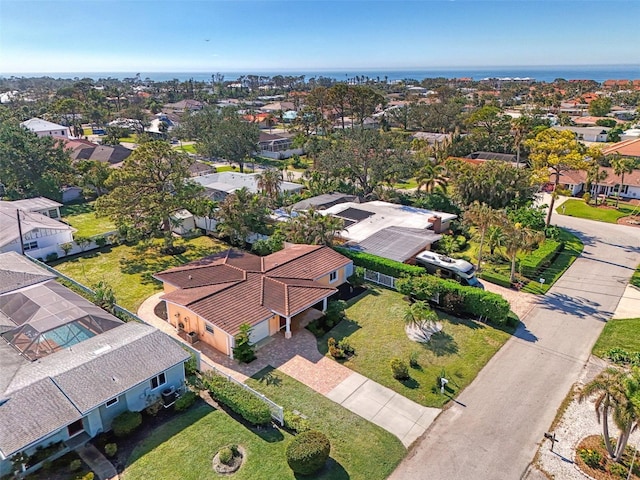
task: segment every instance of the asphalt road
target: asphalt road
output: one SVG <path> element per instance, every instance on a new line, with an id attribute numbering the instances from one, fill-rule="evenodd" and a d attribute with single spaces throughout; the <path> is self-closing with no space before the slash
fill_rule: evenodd
<path id="1" fill-rule="evenodd" d="M 554 215 L 553 221 L 580 236 L 585 244 L 584 252 L 525 318 L 516 333 L 482 370 L 476 379 L 457 399 L 453 405 L 442 413 L 392 475 L 391 479 L 519 480 L 526 469 L 562 401 L 588 361 L 589 354 L 606 321 L 614 312 L 627 282 L 640 260 L 640 229 Z"/>

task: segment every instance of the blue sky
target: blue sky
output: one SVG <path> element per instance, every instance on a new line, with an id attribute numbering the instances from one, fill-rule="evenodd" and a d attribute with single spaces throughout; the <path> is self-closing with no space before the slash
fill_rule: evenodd
<path id="1" fill-rule="evenodd" d="M 199 71 L 276 70 L 367 69 L 382 68 L 389 69 L 446 67 L 629 64 L 640 64 L 640 48 L 637 43 L 640 14 L 640 0 L 586 1 L 582 0 L 422 1 L 295 0 L 285 1 L 203 0 L 71 1 L 0 0 L 0 73 L 64 72 Z"/>

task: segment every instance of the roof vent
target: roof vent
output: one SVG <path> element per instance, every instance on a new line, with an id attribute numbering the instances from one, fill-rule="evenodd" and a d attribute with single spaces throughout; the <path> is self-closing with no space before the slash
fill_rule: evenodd
<path id="1" fill-rule="evenodd" d="M 192 280 L 193 278 L 191 274 L 189 274 L 188 277 L 189 280 Z"/>

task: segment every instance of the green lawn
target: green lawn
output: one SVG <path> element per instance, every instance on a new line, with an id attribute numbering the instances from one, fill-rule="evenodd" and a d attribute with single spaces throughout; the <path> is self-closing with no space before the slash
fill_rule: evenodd
<path id="1" fill-rule="evenodd" d="M 425 406 L 442 407 L 450 398 L 440 393 L 438 378 L 443 372 L 450 380 L 451 394 L 455 396 L 474 379 L 480 370 L 508 339 L 511 332 L 474 321 L 454 318 L 439 314 L 444 330 L 435 336 L 426 345 L 409 340 L 405 333 L 403 317 L 408 304 L 400 293 L 370 286 L 368 292 L 351 302 L 346 312 L 348 317 L 317 341 L 320 352 L 327 353 L 327 339 L 333 337 L 338 341 L 346 337 L 357 353 L 343 364 L 348 367 L 377 382 Z M 410 368 L 411 381 L 401 382 L 394 379 L 389 365 L 392 358 L 398 357 L 408 363 L 410 355 L 415 352 L 418 356 L 419 369 Z"/>
<path id="2" fill-rule="evenodd" d="M 181 145 L 183 146 L 178 145 L 173 147 L 174 149 L 182 151 L 186 153 L 196 154 L 197 153 L 196 149 L 195 144 L 189 144 L 185 145 Z"/>
<path id="3" fill-rule="evenodd" d="M 640 288 L 640 266 L 638 266 L 638 267 L 634 273 L 630 281 L 631 284 L 639 288 Z"/>
<path id="4" fill-rule="evenodd" d="M 601 334 L 593 348 L 592 353 L 597 356 L 602 357 L 612 348 L 620 348 L 629 352 L 640 352 L 640 318 L 632 319 L 614 319 L 607 322 Z"/>
<path id="5" fill-rule="evenodd" d="M 369 480 L 387 478 L 406 453 L 405 448 L 395 436 L 383 429 L 369 422 L 292 378 L 277 370 L 267 368 L 259 372 L 246 382 L 286 409 L 299 411 L 307 417 L 312 427 L 326 434 L 331 442 L 331 457 L 337 463 L 332 470 L 319 478 L 344 478 Z"/>
<path id="6" fill-rule="evenodd" d="M 137 143 L 138 140 L 137 135 L 138 134 L 133 134 L 127 137 L 123 137 L 119 138 L 120 143 L 121 142 L 132 143 Z"/>
<path id="7" fill-rule="evenodd" d="M 564 215 L 610 223 L 617 223 L 617 220 L 623 217 L 628 216 L 633 212 L 634 207 L 621 202 L 618 209 L 607 207 L 596 207 L 586 204 L 582 199 L 569 199 L 555 209 L 556 212 Z"/>
<path id="8" fill-rule="evenodd" d="M 136 447 L 129 459 L 123 475 L 124 480 L 176 480 L 200 480 L 221 478 L 212 470 L 212 458 L 221 447 L 232 444 L 242 445 L 246 450 L 247 460 L 237 473 L 233 474 L 233 479 L 293 479 L 294 477 L 286 462 L 285 449 L 291 436 L 276 429 L 266 429 L 260 434 L 243 426 L 224 412 L 213 408 L 208 405 L 202 405 L 177 416 L 157 429 Z"/>
<path id="9" fill-rule="evenodd" d="M 129 459 L 123 475 L 124 480 L 152 479 L 157 480 L 198 480 L 220 478 L 211 468 L 212 458 L 221 447 L 231 444 L 239 444 L 246 450 L 247 458 L 244 465 L 233 475 L 234 479 L 297 479 L 286 463 L 285 450 L 292 437 L 289 433 L 276 429 L 250 429 L 239 423 L 224 412 L 205 405 L 200 405 L 176 417 L 157 429 L 136 447 Z M 298 410 L 307 416 L 312 426 L 327 434 L 331 442 L 331 457 L 324 469 L 312 478 L 343 480 L 381 480 L 387 477 L 407 452 L 397 438 L 284 374 L 269 368 L 260 372 L 247 382 L 286 408 Z"/>
<path id="10" fill-rule="evenodd" d="M 85 203 L 83 204 L 69 205 L 62 207 L 61 211 L 62 219 L 77 230 L 75 237 L 89 237 L 116 230 L 115 225 L 106 217 L 97 217 L 92 203 Z"/>
<path id="11" fill-rule="evenodd" d="M 418 185 L 417 181 L 414 177 L 403 182 L 395 184 L 393 188 L 400 189 L 409 189 L 416 188 Z"/>
<path id="12" fill-rule="evenodd" d="M 62 260 L 51 265 L 56 269 L 77 281 L 90 287 L 103 280 L 114 289 L 117 301 L 120 305 L 134 312 L 147 297 L 161 290 L 161 284 L 152 278 L 151 275 L 173 266 L 177 266 L 227 248 L 226 244 L 205 236 L 185 240 L 180 239 L 176 241 L 177 245 L 183 244 L 187 246 L 187 251 L 183 254 L 174 256 L 164 255 L 158 250 L 162 244 L 162 240 L 155 240 L 149 248 L 142 244 L 135 246 L 119 245 L 112 248 L 106 247 L 100 250 L 89 252 L 80 257 L 73 257 L 69 260 Z"/>

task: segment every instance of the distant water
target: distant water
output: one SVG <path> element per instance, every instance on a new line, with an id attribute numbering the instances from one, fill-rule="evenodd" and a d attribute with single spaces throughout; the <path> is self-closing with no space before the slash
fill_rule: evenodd
<path id="1" fill-rule="evenodd" d="M 189 80 L 210 82 L 212 74 L 221 73 L 227 81 L 236 79 L 243 75 L 259 75 L 263 76 L 290 75 L 298 76 L 304 75 L 306 79 L 322 76 L 340 80 L 358 76 L 390 81 L 408 79 L 420 80 L 434 77 L 455 78 L 471 77 L 474 81 L 486 78 L 501 78 L 508 77 L 531 78 L 537 81 L 551 82 L 560 77 L 567 80 L 578 79 L 586 79 L 601 82 L 610 79 L 640 79 L 640 65 L 595 65 L 593 66 L 528 66 L 471 68 L 444 68 L 395 70 L 375 69 L 329 70 L 318 70 L 246 71 L 240 72 L 213 70 L 209 72 L 140 72 L 140 79 L 148 78 L 154 81 L 165 81 L 175 79 L 182 81 Z M 33 77 L 48 76 L 55 78 L 116 78 L 120 79 L 135 77 L 137 72 L 90 72 L 50 73 L 9 74 L 0 74 L 4 77 L 17 76 Z"/>

